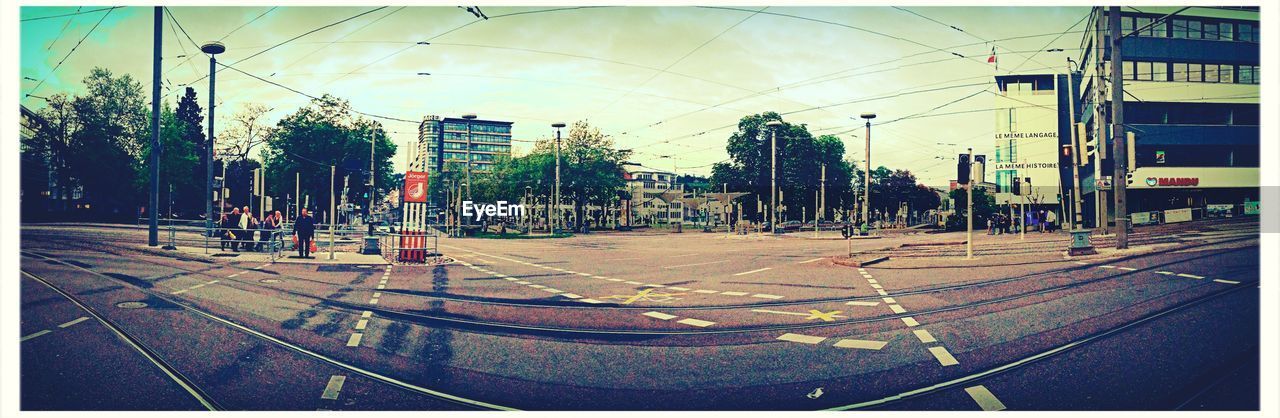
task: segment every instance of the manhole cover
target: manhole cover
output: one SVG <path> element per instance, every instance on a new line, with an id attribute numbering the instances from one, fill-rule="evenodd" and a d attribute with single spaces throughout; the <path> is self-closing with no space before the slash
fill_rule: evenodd
<path id="1" fill-rule="evenodd" d="M 148 306 L 146 303 L 138 301 L 130 301 L 126 302 L 123 302 L 116 304 L 117 307 L 127 309 L 135 309 L 144 308 Z"/>
<path id="2" fill-rule="evenodd" d="M 258 280 L 262 283 L 279 283 L 282 281 L 278 279 L 269 278 L 265 279 Z"/>

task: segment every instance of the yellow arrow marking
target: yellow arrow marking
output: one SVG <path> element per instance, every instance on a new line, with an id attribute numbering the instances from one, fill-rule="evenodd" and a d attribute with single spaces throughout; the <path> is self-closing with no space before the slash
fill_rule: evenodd
<path id="1" fill-rule="evenodd" d="M 817 310 L 811 310 L 807 313 L 768 310 L 766 309 L 753 309 L 752 312 L 768 313 L 799 316 L 806 316 L 806 320 L 820 319 L 827 322 L 833 321 L 837 318 L 845 318 L 845 316 L 837 315 L 843 312 L 841 311 L 822 312 Z"/>

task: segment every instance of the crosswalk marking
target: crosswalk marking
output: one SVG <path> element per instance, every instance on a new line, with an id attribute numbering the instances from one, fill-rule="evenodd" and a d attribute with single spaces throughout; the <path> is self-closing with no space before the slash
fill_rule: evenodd
<path id="1" fill-rule="evenodd" d="M 825 337 L 811 336 L 799 334 L 786 333 L 776 338 L 779 340 L 802 343 L 809 344 L 818 344 L 827 338 Z"/>
<path id="2" fill-rule="evenodd" d="M 676 318 L 678 316 L 663 313 L 659 312 L 655 312 L 651 311 L 652 312 L 646 312 L 641 315 L 662 320 L 668 320 Z"/>
<path id="3" fill-rule="evenodd" d="M 705 327 L 716 324 L 714 322 L 701 320 L 690 318 L 684 318 L 676 322 L 680 323 L 700 327 Z"/>
<path id="4" fill-rule="evenodd" d="M 880 302 L 870 301 L 851 301 L 846 303 L 846 305 L 859 306 L 877 306 Z"/>
<path id="5" fill-rule="evenodd" d="M 57 326 L 60 328 L 66 328 L 87 320 L 90 318 L 88 317 L 79 317 L 79 318 L 66 322 Z"/>
<path id="6" fill-rule="evenodd" d="M 870 350 L 880 350 L 888 343 L 883 341 L 849 339 L 842 339 L 834 344 L 835 347 L 842 348 L 867 349 Z"/>
<path id="7" fill-rule="evenodd" d="M 998 399 L 988 389 L 981 385 L 966 388 L 965 390 L 976 403 L 985 411 L 996 411 L 1005 410 L 1006 406 Z"/>
<path id="8" fill-rule="evenodd" d="M 958 362 L 945 347 L 938 346 L 936 347 L 929 347 L 929 350 L 939 362 L 943 366 L 948 366 L 957 365 Z"/>
<path id="9" fill-rule="evenodd" d="M 332 400 L 338 399 L 340 392 L 345 381 L 346 376 L 334 375 L 329 380 L 322 394 L 321 399 Z"/>
<path id="10" fill-rule="evenodd" d="M 921 329 L 919 330 L 914 330 L 913 332 L 919 340 L 923 343 L 932 343 L 937 341 L 931 334 L 928 330 Z"/>

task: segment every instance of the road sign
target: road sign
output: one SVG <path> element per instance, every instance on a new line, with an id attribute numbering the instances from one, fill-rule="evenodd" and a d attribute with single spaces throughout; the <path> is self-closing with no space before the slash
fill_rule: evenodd
<path id="1" fill-rule="evenodd" d="M 429 176 L 427 172 L 406 172 L 405 181 L 404 201 L 412 203 L 425 203 L 427 200 L 427 193 L 429 182 Z"/>

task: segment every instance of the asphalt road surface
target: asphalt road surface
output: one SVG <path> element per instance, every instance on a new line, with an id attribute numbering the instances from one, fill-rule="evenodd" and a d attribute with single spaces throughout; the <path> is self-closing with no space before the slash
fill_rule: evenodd
<path id="1" fill-rule="evenodd" d="M 733 238 L 700 232 L 595 234 L 562 239 L 440 239 L 441 251 L 457 262 L 438 266 L 266 264 L 167 256 L 138 250 L 146 231 L 117 228 L 24 226 L 21 273 L 21 408 L 25 410 L 425 410 L 518 409 L 549 410 L 804 410 L 827 409 L 934 410 L 1256 410 L 1259 406 L 1259 248 L 1257 222 L 1197 222 L 1146 235 L 1161 245 L 1068 260 L 1061 253 L 1065 235 L 982 237 L 984 258 L 966 262 L 935 246 L 893 248 L 899 241 L 944 239 L 903 235 L 854 242 L 855 251 L 894 252 L 891 260 L 858 268 L 832 262 L 847 251 L 846 241 L 806 239 L 802 236 Z"/>

